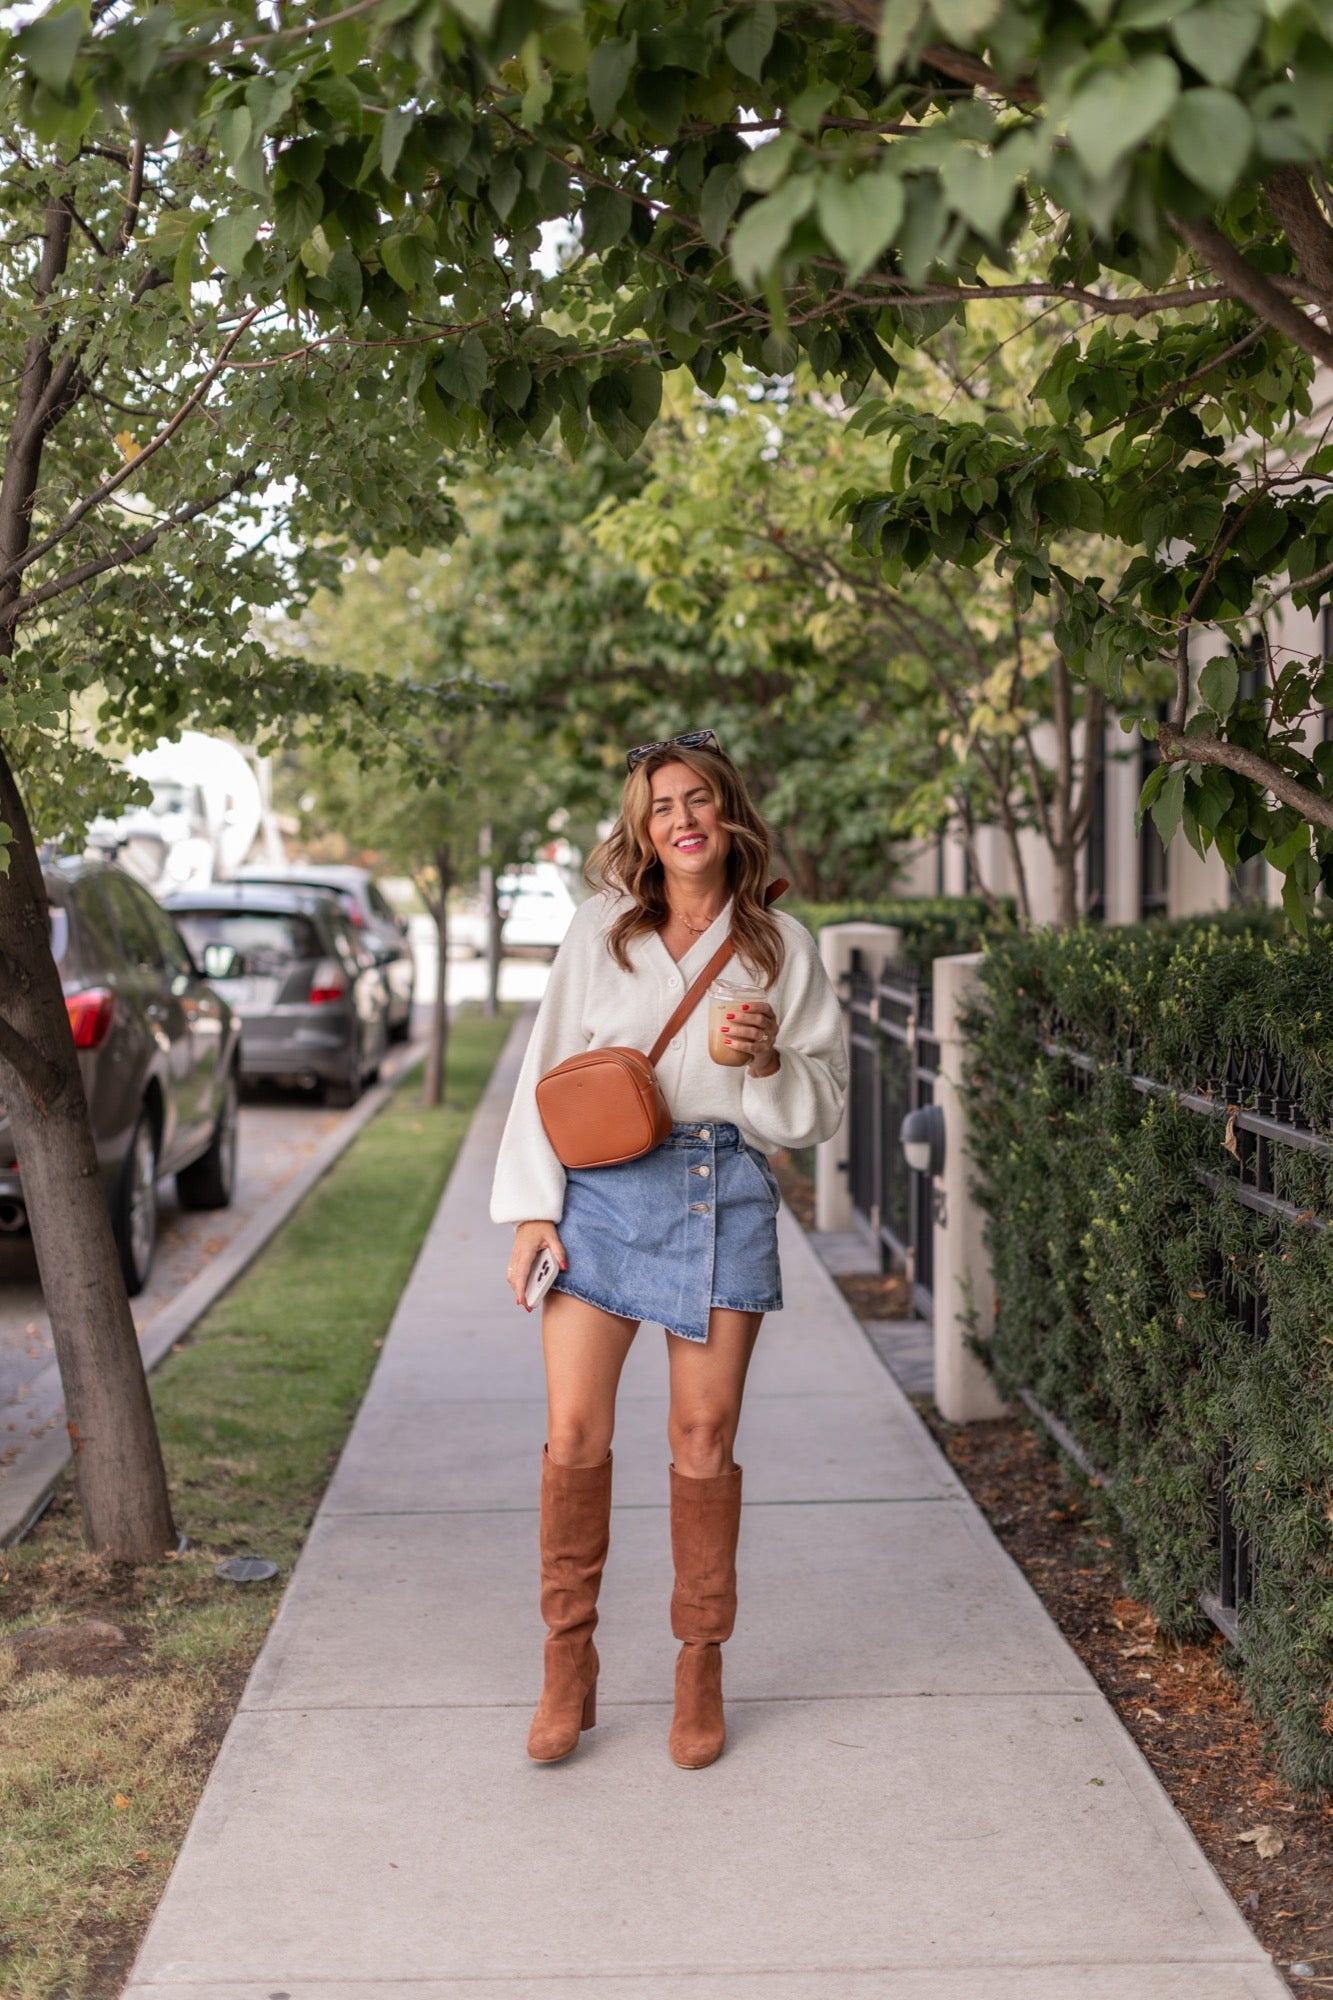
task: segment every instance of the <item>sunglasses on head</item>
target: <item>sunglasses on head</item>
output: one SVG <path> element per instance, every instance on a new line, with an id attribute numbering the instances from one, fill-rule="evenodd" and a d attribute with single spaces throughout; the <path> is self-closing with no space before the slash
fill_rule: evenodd
<path id="1" fill-rule="evenodd" d="M 710 728 L 681 734 L 669 739 L 646 743 L 631 749 L 627 754 L 627 767 L 631 772 L 641 762 L 656 751 L 678 747 L 692 749 L 708 747 L 720 752 L 721 747 L 715 734 Z"/>

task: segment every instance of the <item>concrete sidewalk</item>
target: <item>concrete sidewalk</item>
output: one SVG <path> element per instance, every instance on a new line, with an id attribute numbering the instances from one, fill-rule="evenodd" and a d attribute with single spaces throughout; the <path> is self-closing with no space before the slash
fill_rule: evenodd
<path id="1" fill-rule="evenodd" d="M 126 1993 L 135 2000 L 740 2000 L 1274 2000 L 1288 1992 L 1110 1708 L 973 1507 L 789 1216 L 782 1219 L 786 1310 L 762 1331 L 740 1440 L 746 1492 L 738 1633 L 725 1652 L 730 1740 L 723 1760 L 702 1773 L 676 1771 L 665 1751 L 672 1685 L 663 1334 L 644 1328 L 626 1369 L 616 1447 L 616 1512 L 602 1604 L 599 1722 L 567 1765 L 530 1766 L 523 1743 L 540 1676 L 535 1507 L 544 1413 L 538 1331 L 503 1291 L 504 1237 L 486 1219 L 491 1164 L 522 1047 L 518 1029 L 471 1130 L 337 1473 L 237 1715 Z"/>

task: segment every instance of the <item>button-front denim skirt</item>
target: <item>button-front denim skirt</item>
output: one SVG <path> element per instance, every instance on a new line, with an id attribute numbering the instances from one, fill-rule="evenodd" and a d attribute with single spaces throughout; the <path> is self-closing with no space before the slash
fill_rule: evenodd
<path id="1" fill-rule="evenodd" d="M 734 1124 L 679 1124 L 661 1146 L 633 1161 L 614 1166 L 569 1171 L 560 1233 L 569 1264 L 554 1286 L 615 1315 L 659 1324 L 686 1340 L 706 1342 L 710 1307 L 764 1313 L 782 1309 L 776 1222 L 781 1195 L 764 1154 L 744 1143 Z"/>

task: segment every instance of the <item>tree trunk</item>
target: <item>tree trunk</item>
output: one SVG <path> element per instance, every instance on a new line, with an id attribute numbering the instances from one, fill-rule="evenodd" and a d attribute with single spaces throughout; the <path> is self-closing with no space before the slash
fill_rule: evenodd
<path id="1" fill-rule="evenodd" d="M 1077 869 L 1078 851 L 1071 845 L 1051 846 L 1056 909 L 1055 922 L 1058 928 L 1070 928 L 1077 924 L 1080 914 L 1078 904 Z"/>
<path id="2" fill-rule="evenodd" d="M 138 1342 L 115 1245 L 83 1085 L 58 971 L 51 954 L 48 906 L 35 843 L 16 781 L 0 747 L 0 817 L 12 831 L 9 873 L 0 876 L 0 1076 L 22 1172 L 22 1183 L 64 1394 L 85 1536 L 90 1548 L 119 1560 L 155 1563 L 176 1544 L 165 1472 Z"/>
<path id="3" fill-rule="evenodd" d="M 452 857 L 447 847 L 436 851 L 435 859 L 439 894 L 426 898 L 437 932 L 437 970 L 423 1090 L 423 1102 L 429 1108 L 438 1108 L 444 1099 L 447 1064 L 449 1027 L 447 999 L 448 973 L 447 942 L 448 920 L 448 897 L 452 882 Z"/>

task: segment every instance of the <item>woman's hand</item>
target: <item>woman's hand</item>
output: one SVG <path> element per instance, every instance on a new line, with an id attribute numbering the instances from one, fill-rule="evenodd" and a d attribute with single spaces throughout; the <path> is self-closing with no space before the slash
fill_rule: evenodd
<path id="1" fill-rule="evenodd" d="M 568 1267 L 567 1259 L 554 1222 L 547 1220 L 530 1220 L 517 1225 L 505 1278 L 518 1303 L 526 1308 L 525 1292 L 533 1266 L 543 1248 L 549 1248 L 564 1272 Z"/>
<path id="2" fill-rule="evenodd" d="M 740 1003 L 734 1018 L 728 1018 L 726 1032 L 732 1046 L 749 1059 L 752 1076 L 764 1077 L 773 1074 L 780 1065 L 775 1048 L 778 1024 L 774 1011 L 767 1002 Z"/>

